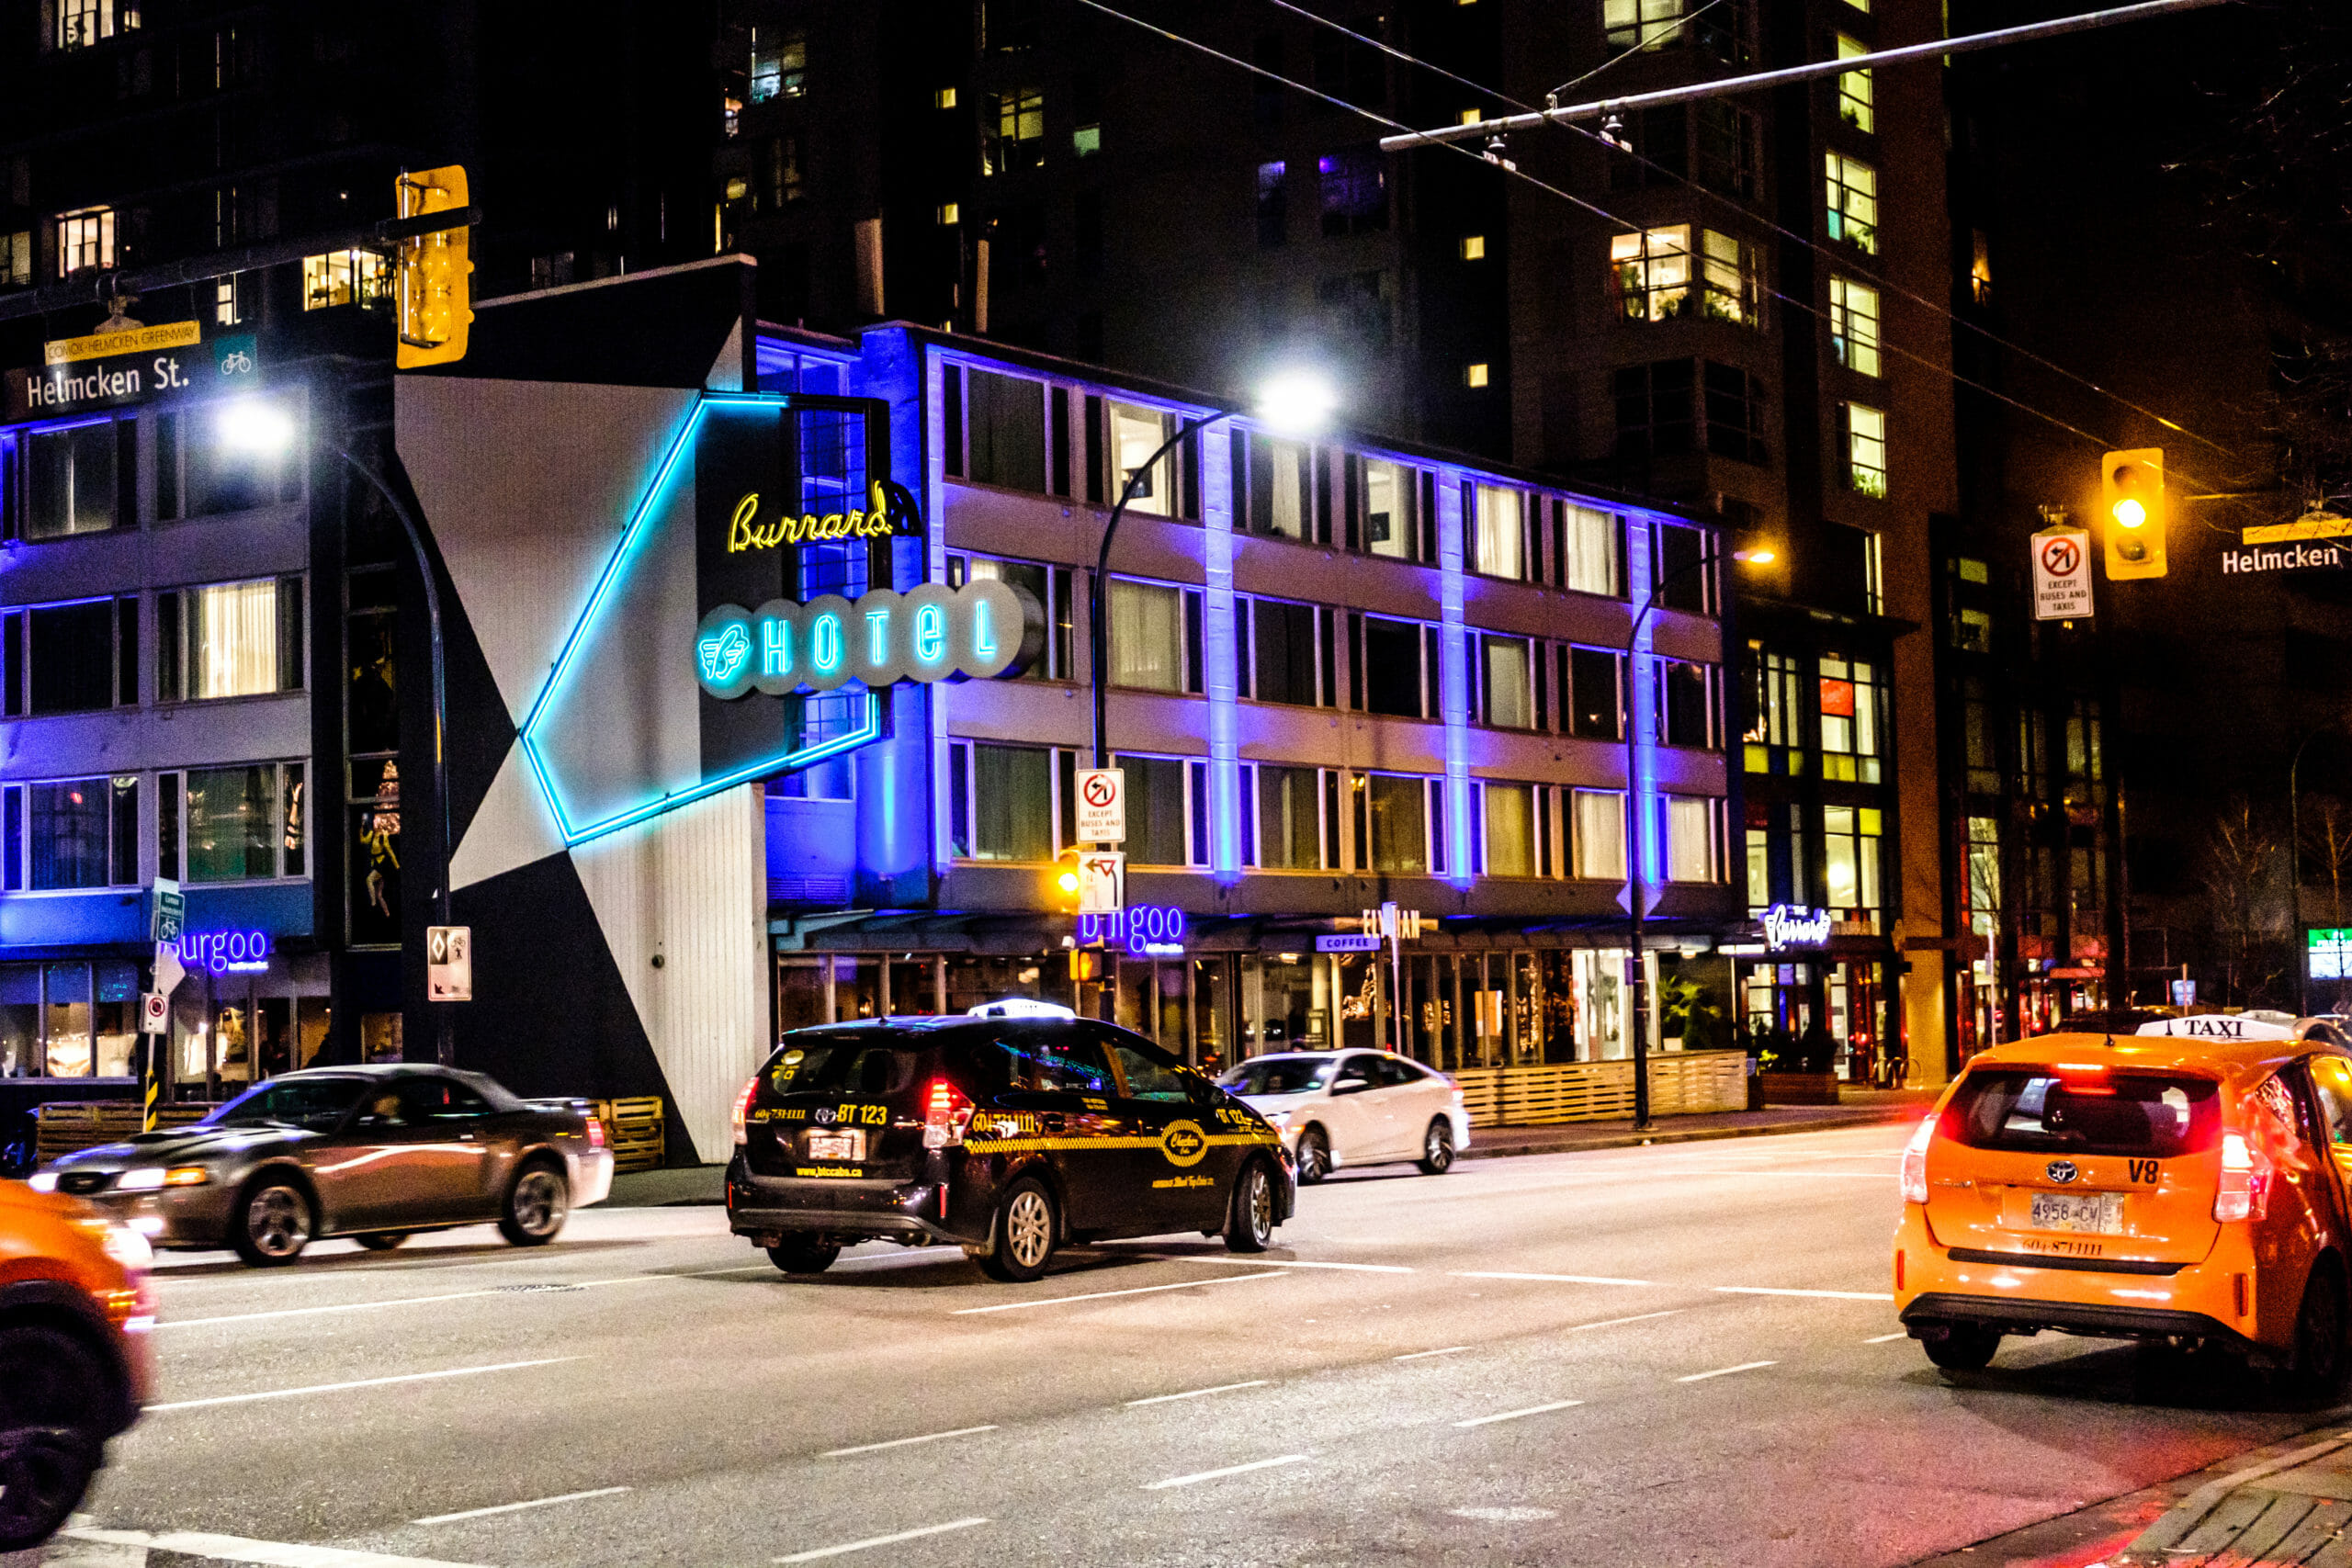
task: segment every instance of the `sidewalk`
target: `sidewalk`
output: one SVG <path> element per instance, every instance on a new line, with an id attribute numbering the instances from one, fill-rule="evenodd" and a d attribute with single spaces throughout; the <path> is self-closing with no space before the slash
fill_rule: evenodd
<path id="1" fill-rule="evenodd" d="M 1470 1159 L 1693 1142 L 1847 1128 L 1912 1120 L 1933 1101 L 1937 1089 L 1881 1090 L 1845 1089 L 1840 1106 L 1775 1106 L 1762 1111 L 1669 1116 L 1658 1119 L 1654 1132 L 1636 1134 L 1626 1119 L 1542 1126 L 1474 1129 L 1472 1145 L 1462 1156 Z M 713 1165 L 622 1174 L 615 1178 L 608 1207 L 633 1208 L 722 1203 L 723 1167 Z"/>

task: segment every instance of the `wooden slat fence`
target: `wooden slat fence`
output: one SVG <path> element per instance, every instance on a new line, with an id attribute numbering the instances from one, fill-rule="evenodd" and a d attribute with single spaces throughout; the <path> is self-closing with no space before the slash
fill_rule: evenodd
<path id="1" fill-rule="evenodd" d="M 1633 1067 L 1629 1060 L 1458 1070 L 1452 1075 L 1462 1088 L 1474 1127 L 1532 1125 L 1632 1117 L 1634 1098 Z M 1652 1111 L 1658 1115 L 1738 1111 L 1747 1108 L 1747 1057 L 1743 1051 L 1660 1053 L 1648 1057 Z"/>

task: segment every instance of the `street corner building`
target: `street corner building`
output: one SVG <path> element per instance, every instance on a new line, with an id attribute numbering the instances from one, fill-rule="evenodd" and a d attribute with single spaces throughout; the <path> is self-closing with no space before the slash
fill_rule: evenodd
<path id="1" fill-rule="evenodd" d="M 43 1100 L 125 1097 L 158 876 L 185 890 L 190 978 L 175 995 L 167 1041 L 174 1099 L 209 1101 L 292 1066 L 430 1055 L 440 1009 L 453 1014 L 456 1057 L 526 1094 L 662 1100 L 673 1163 L 718 1157 L 742 1081 L 786 1028 L 1028 996 L 1113 1018 L 1209 1067 L 1274 1049 L 1387 1043 L 1463 1076 L 1490 1120 L 1514 1093 L 1614 1104 L 1606 1071 L 1577 1088 L 1577 1067 L 1657 1049 L 1659 1110 L 1746 1101 L 1727 1017 L 1761 947 L 1732 844 L 1746 816 L 1728 745 L 1724 545 L 1714 522 L 1444 452 L 1363 437 L 1285 440 L 1240 415 L 1161 446 L 1225 407 L 1207 396 L 902 322 L 838 338 L 759 323 L 742 260 L 729 258 L 481 302 L 463 363 L 403 376 L 330 356 L 227 377 L 210 342 L 184 348 L 199 385 L 8 425 L 6 887 L 0 895 L 5 1070 Z M 1125 909 L 1078 918 L 1056 886 L 1091 739 L 1087 627 L 1095 594 L 1108 594 L 1107 746 L 1126 786 Z M 400 510 L 415 519 L 436 591 L 446 682 L 449 917 L 474 933 L 472 1000 L 427 1003 L 421 941 L 441 879 L 430 624 Z M 1645 895 L 1650 1016 L 1632 1019 L 1627 904 Z M 1105 579 L 1092 570 L 1112 501 L 1142 468 Z M 1781 910 L 1773 942 L 1824 947 L 1829 921 Z M 1366 939 L 1366 910 L 1419 912 L 1401 942 Z"/>

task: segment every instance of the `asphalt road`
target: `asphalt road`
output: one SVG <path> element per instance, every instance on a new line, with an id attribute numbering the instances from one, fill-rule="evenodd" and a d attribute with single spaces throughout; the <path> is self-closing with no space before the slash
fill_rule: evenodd
<path id="1" fill-rule="evenodd" d="M 420 1239 L 388 1256 L 331 1243 L 288 1271 L 249 1272 L 224 1257 L 178 1255 L 162 1267 L 161 1393 L 96 1486 L 77 1534 L 17 1562 L 129 1568 L 222 1561 L 348 1568 L 409 1563 L 1082 1565 L 1561 1564 L 1903 1564 L 2169 1477 L 2312 1425 L 2165 1352 L 2054 1337 L 2009 1342 L 1989 1373 L 1948 1382 L 1895 1328 L 1885 1288 L 1903 1128 L 1466 1163 L 1445 1177 L 1357 1172 L 1309 1191 L 1271 1255 L 1244 1260 L 1197 1235 L 1073 1253 L 1041 1283 L 994 1284 L 956 1253 L 865 1247 L 815 1280 L 786 1280 L 707 1208 L 585 1211 L 550 1248 L 510 1250 L 486 1227 Z"/>

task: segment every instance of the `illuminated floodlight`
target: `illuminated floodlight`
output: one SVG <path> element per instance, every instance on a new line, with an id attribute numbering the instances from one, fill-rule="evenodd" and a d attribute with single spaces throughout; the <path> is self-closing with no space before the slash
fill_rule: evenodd
<path id="1" fill-rule="evenodd" d="M 231 450 L 264 457 L 280 456 L 293 447 L 296 433 L 294 419 L 279 402 L 265 398 L 245 396 L 220 404 L 214 416 L 215 432 L 222 446 Z"/>
<path id="2" fill-rule="evenodd" d="M 1340 401 L 1337 390 L 1327 377 L 1310 368 L 1295 368 L 1274 373 L 1261 386 L 1252 411 L 1255 419 L 1272 434 L 1287 438 L 1300 438 L 1317 434 L 1328 426 Z"/>

